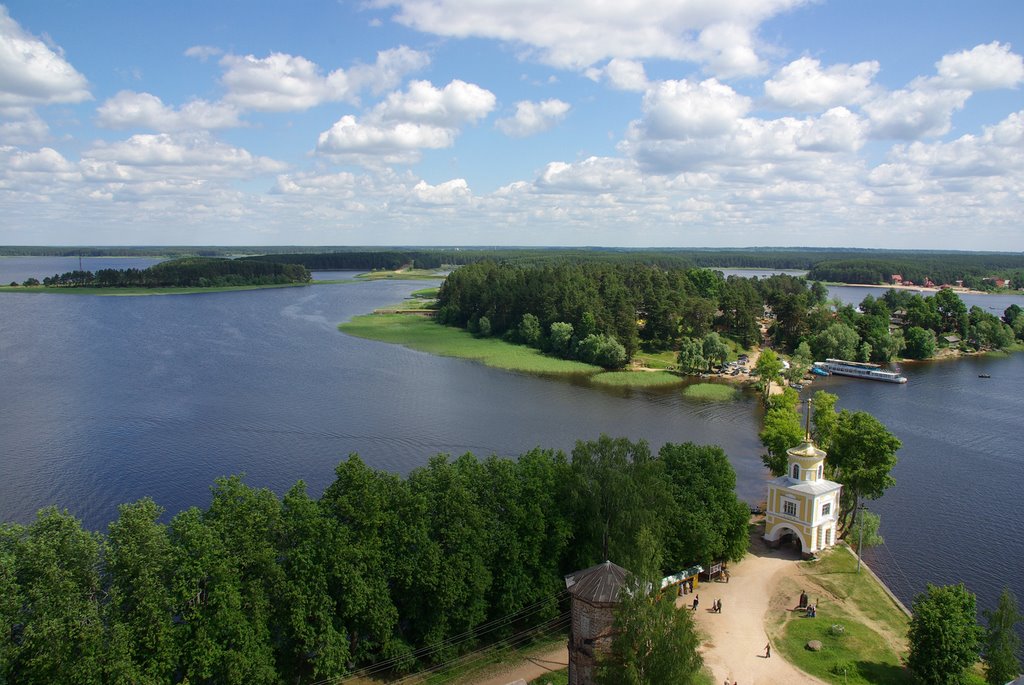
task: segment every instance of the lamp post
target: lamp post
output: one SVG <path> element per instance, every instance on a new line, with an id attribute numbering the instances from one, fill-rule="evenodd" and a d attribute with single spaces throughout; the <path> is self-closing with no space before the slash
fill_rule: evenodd
<path id="1" fill-rule="evenodd" d="M 863 535 L 863 522 L 856 518 L 856 523 L 859 523 L 858 530 L 859 536 L 857 554 L 857 568 L 856 572 L 859 574 L 861 566 L 861 558 Z M 863 504 L 858 504 L 857 510 L 861 512 L 865 511 L 868 508 Z"/>

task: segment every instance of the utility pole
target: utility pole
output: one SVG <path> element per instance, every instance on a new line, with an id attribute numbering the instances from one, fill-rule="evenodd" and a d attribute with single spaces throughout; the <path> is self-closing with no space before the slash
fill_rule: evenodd
<path id="1" fill-rule="evenodd" d="M 859 532 L 859 536 L 857 554 L 857 568 L 856 572 L 859 574 L 861 566 L 861 558 L 863 535 L 863 523 L 860 521 Z M 858 504 L 857 509 L 858 511 L 862 512 L 866 510 L 866 506 L 862 504 Z M 856 518 L 854 522 L 858 522 Z"/>

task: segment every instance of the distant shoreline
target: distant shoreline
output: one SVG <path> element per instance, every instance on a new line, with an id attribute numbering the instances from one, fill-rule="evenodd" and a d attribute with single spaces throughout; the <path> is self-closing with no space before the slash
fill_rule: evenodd
<path id="1" fill-rule="evenodd" d="M 879 284 L 843 283 L 835 282 L 821 282 L 827 285 L 843 287 L 882 288 L 887 289 L 913 291 L 921 292 L 936 293 L 944 289 L 949 289 L 958 294 L 984 295 L 1003 294 L 1016 294 L 1021 291 L 1010 291 L 1002 293 L 993 292 L 989 292 L 960 287 L 955 287 L 944 288 L 936 286 L 930 286 Z"/>
<path id="2" fill-rule="evenodd" d="M 156 287 L 152 288 L 132 287 L 74 287 L 70 286 L 60 287 L 36 286 L 0 286 L 0 293 L 48 294 L 69 295 L 87 295 L 108 297 L 113 296 L 131 297 L 163 295 L 185 295 L 224 292 L 246 291 L 279 288 L 302 287 L 315 284 L 314 281 L 309 283 L 295 283 L 228 286 L 192 287 Z"/>

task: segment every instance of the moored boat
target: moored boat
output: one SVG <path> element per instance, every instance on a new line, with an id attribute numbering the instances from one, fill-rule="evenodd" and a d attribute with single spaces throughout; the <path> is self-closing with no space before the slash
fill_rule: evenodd
<path id="1" fill-rule="evenodd" d="M 896 383 L 906 383 L 907 379 L 899 373 L 883 370 L 879 365 L 875 364 L 834 359 L 828 359 L 824 362 L 816 362 L 814 368 L 821 368 L 832 374 Z"/>

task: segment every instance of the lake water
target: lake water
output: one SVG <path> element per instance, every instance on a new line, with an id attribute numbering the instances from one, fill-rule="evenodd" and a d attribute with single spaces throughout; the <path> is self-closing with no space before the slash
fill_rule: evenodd
<path id="1" fill-rule="evenodd" d="M 515 456 L 536 446 L 570 450 L 577 439 L 594 439 L 602 433 L 648 440 L 655 450 L 666 441 L 722 444 L 736 469 L 740 497 L 752 502 L 763 499 L 766 475 L 759 461 L 759 408 L 751 394 L 729 405 L 688 402 L 679 390 L 637 391 L 592 388 L 583 381 L 555 380 L 489 369 L 473 362 L 438 357 L 342 335 L 336 323 L 404 298 L 424 283 L 379 281 L 274 290 L 159 297 L 29 296 L 0 293 L 0 521 L 29 522 L 37 509 L 50 503 L 68 508 L 91 528 L 102 529 L 116 517 L 116 505 L 150 495 L 171 513 L 192 505 L 206 506 L 213 479 L 243 472 L 248 483 L 282 492 L 302 478 L 316 495 L 331 481 L 336 463 L 353 451 L 374 467 L 405 474 L 437 453 Z M 882 515 L 885 546 L 871 551 L 867 558 L 895 592 L 907 602 L 928 583 L 966 582 L 983 606 L 992 606 L 1004 584 L 1024 599 L 1024 541 L 1016 525 L 1024 463 L 1019 434 L 1024 408 L 1024 354 L 902 365 L 911 382 L 902 386 L 839 378 L 822 379 L 812 387 L 838 393 L 841 408 L 871 411 L 903 441 L 894 489 L 868 507 Z M 59 267 L 12 276 L 11 258 L 0 260 L 0 282 L 73 269 Z M 1024 297 L 973 296 L 1000 310 Z M 860 302 L 867 288 L 832 288 L 845 301 Z"/>

